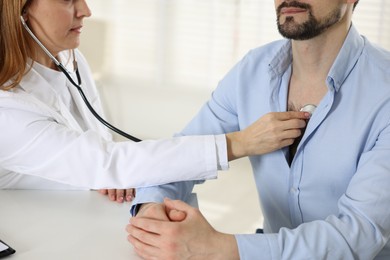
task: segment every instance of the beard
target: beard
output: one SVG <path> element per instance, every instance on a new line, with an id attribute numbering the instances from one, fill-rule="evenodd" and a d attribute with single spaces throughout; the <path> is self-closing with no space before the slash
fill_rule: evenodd
<path id="1" fill-rule="evenodd" d="M 306 40 L 311 39 L 321 34 L 327 29 L 338 22 L 341 17 L 341 8 L 336 8 L 328 15 L 320 20 L 316 19 L 313 14 L 311 5 L 295 1 L 290 2 L 283 2 L 277 9 L 277 24 L 279 32 L 282 36 L 288 39 L 297 40 Z M 294 16 L 287 16 L 283 24 L 280 23 L 281 9 L 284 7 L 294 7 L 301 8 L 307 10 L 308 14 L 308 20 L 300 24 L 295 21 Z"/>

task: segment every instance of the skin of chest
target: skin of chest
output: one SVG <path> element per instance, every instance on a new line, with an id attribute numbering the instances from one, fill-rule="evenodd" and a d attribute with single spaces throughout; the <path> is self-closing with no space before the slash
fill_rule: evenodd
<path id="1" fill-rule="evenodd" d="M 297 81 L 293 80 L 293 76 L 290 81 L 288 95 L 288 107 L 287 105 L 289 111 L 299 111 L 303 107 L 308 104 L 312 104 L 317 106 L 325 95 L 327 91 L 327 87 L 325 82 L 321 83 L 301 83 Z"/>

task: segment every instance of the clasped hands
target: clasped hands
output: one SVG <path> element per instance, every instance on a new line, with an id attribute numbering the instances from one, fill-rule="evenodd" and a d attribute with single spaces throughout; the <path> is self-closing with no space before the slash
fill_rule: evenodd
<path id="1" fill-rule="evenodd" d="M 128 240 L 134 247 L 135 252 L 144 259 L 157 259 L 161 260 L 170 259 L 223 259 L 227 260 L 232 259 L 238 259 L 238 250 L 234 236 L 217 232 L 206 220 L 199 210 L 179 200 L 171 200 L 166 198 L 162 204 L 154 203 L 143 204 L 137 216 L 131 218 L 125 230 L 129 233 Z"/>

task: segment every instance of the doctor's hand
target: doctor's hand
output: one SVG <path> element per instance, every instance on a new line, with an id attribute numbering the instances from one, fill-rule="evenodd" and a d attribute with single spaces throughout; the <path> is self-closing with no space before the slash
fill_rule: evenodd
<path id="1" fill-rule="evenodd" d="M 310 118 L 310 113 L 304 112 L 289 111 L 287 112 L 273 112 L 266 114 L 244 130 L 239 131 L 226 134 L 228 149 L 228 157 L 229 161 L 247 156 L 266 154 L 290 145 L 293 144 L 294 140 L 302 135 L 302 130 L 306 125 L 307 120 Z"/>
<path id="2" fill-rule="evenodd" d="M 100 193 L 104 195 L 107 195 L 110 200 L 112 201 L 116 201 L 120 203 L 125 202 L 130 202 L 134 199 L 135 195 L 135 189 L 100 189 L 99 192 Z"/>
<path id="3" fill-rule="evenodd" d="M 181 201 L 175 201 L 166 199 L 160 209 L 164 209 L 169 220 L 160 220 L 137 215 L 137 216 L 130 219 L 130 223 L 126 229 L 129 234 L 128 239 L 133 246 L 136 253 L 143 258 L 148 259 L 225 259 L 239 259 L 237 244 L 233 235 L 224 234 L 216 231 L 207 221 L 200 212 L 200 211 Z M 177 220 L 178 215 L 184 216 L 183 220 Z"/>

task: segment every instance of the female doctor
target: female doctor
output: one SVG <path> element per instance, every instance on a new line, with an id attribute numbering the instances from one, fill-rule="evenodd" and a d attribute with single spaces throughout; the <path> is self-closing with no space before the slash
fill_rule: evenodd
<path id="1" fill-rule="evenodd" d="M 120 202 L 132 199 L 133 192 L 130 188 L 161 184 L 177 181 L 210 179 L 217 177 L 217 169 L 228 169 L 228 160 L 264 152 L 257 150 L 263 140 L 258 140 L 256 133 L 256 123 L 244 131 L 223 135 L 211 135 L 175 138 L 162 140 L 137 142 L 114 142 L 110 133 L 88 110 L 77 90 L 71 83 L 60 66 L 53 61 L 51 55 L 59 62 L 75 81 L 80 77 L 81 86 L 87 98 L 98 113 L 102 114 L 102 106 L 87 63 L 81 53 L 77 50 L 83 25 L 83 19 L 92 15 L 85 0 L 0 0 L 0 124 L 0 189 L 101 189 L 102 193 L 109 193 L 111 199 Z M 283 143 L 291 141 L 298 133 L 286 131 L 286 138 L 282 140 L 271 140 L 270 145 L 276 148 Z M 30 30 L 47 50 L 49 55 L 27 31 Z M 300 125 L 304 124 L 304 120 L 298 120 Z"/>

